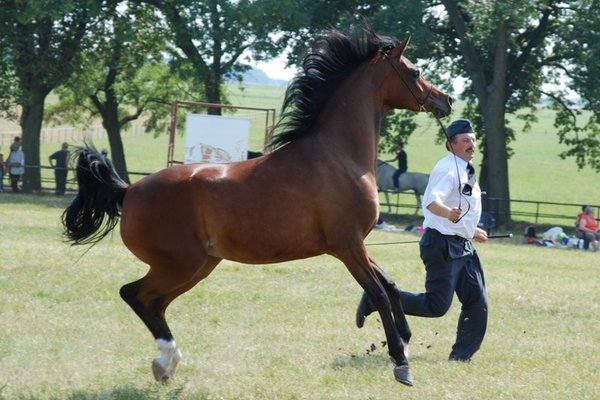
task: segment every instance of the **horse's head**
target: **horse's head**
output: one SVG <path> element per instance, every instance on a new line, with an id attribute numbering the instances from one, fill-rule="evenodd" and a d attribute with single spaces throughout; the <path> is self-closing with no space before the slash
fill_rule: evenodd
<path id="1" fill-rule="evenodd" d="M 386 82 L 387 92 L 385 97 L 387 106 L 391 108 L 404 108 L 416 111 L 427 111 L 431 112 L 438 117 L 443 117 L 450 114 L 453 100 L 449 95 L 436 88 L 423 77 L 420 71 L 411 61 L 404 57 L 404 53 L 410 41 L 410 36 L 398 45 L 394 46 L 390 45 L 381 49 L 379 55 L 375 57 L 376 62 L 385 59 L 387 66 L 391 70 L 387 75 Z"/>

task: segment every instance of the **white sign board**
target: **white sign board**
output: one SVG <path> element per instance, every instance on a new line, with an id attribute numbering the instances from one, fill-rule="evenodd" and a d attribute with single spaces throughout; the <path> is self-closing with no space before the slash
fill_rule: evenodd
<path id="1" fill-rule="evenodd" d="M 186 122 L 186 136 L 184 162 L 186 164 L 197 163 L 222 163 L 246 160 L 248 143 L 250 120 L 245 118 L 228 117 L 198 114 L 188 114 Z"/>

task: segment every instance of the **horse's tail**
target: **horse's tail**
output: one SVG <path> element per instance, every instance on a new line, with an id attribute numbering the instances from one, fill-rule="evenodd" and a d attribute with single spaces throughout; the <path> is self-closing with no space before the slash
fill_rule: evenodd
<path id="1" fill-rule="evenodd" d="M 62 216 L 62 220 L 64 228 L 64 234 L 72 244 L 95 244 L 111 232 L 118 222 L 124 197 L 129 185 L 121 179 L 109 162 L 92 145 L 86 145 L 75 152 L 74 156 L 78 158 L 75 170 L 78 184 L 78 192 L 70 206 L 66 208 Z"/>

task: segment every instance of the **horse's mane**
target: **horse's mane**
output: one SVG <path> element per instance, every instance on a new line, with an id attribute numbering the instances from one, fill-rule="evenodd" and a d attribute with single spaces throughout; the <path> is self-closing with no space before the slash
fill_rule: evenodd
<path id="1" fill-rule="evenodd" d="M 302 72 L 294 77 L 287 88 L 282 109 L 282 116 L 274 129 L 275 133 L 267 146 L 271 149 L 275 149 L 298 139 L 308 134 L 311 130 L 324 105 L 331 96 L 352 71 L 366 60 L 374 56 L 377 51 L 388 46 L 394 46 L 398 44 L 397 40 L 378 35 L 368 26 L 349 35 L 336 31 L 328 31 L 317 35 L 312 41 L 307 55 L 304 59 L 302 66 Z"/>

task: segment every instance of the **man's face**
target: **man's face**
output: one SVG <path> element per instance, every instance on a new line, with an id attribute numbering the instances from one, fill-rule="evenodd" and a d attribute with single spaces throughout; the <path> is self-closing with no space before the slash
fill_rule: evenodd
<path id="1" fill-rule="evenodd" d="M 476 137 L 474 133 L 461 133 L 463 134 L 458 134 L 453 137 L 452 145 L 452 149 L 455 155 L 468 162 L 472 160 L 474 156 L 476 149 Z"/>

